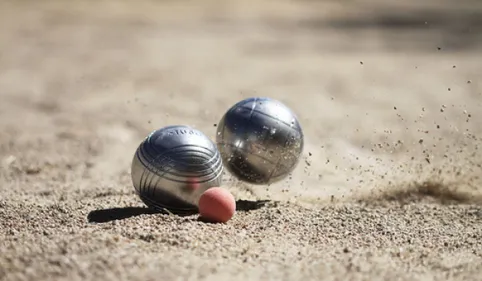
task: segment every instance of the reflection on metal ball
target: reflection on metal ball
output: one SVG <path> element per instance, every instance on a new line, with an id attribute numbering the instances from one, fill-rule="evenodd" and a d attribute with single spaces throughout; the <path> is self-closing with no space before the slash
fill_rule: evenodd
<path id="1" fill-rule="evenodd" d="M 279 101 L 268 98 L 248 98 L 237 103 L 227 111 L 218 124 L 216 142 L 225 166 L 228 171 L 241 181 L 253 184 L 270 184 L 280 181 L 292 172 L 296 167 L 303 150 L 304 140 L 302 129 L 296 116 L 289 108 Z"/>
<path id="2" fill-rule="evenodd" d="M 214 142 L 201 132 L 188 126 L 181 125 L 164 127 L 151 133 L 138 147 L 133 158 L 131 169 L 132 182 L 138 195 L 147 206 L 157 210 L 181 213 L 197 213 L 197 204 L 202 193 L 210 187 L 220 186 L 222 178 L 223 166 L 220 154 Z"/>

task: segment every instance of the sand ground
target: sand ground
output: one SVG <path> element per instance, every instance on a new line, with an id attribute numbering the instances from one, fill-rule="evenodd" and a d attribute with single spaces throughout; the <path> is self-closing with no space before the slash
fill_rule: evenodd
<path id="1" fill-rule="evenodd" d="M 30 1 L 0 1 L 0 280 L 422 280 L 482 280 L 482 183 L 481 176 L 482 100 L 482 9 L 480 1 L 398 1 Z M 248 186 L 225 175 L 225 186 L 237 196 L 239 210 L 228 224 L 209 224 L 198 221 L 197 216 L 181 217 L 150 213 L 135 195 L 130 179 L 130 163 L 136 147 L 150 131 L 170 124 L 191 124 L 214 139 L 215 125 L 230 105 L 249 96 L 269 96 L 287 103 L 298 115 L 306 136 L 304 156 L 291 178 L 270 186 Z"/>

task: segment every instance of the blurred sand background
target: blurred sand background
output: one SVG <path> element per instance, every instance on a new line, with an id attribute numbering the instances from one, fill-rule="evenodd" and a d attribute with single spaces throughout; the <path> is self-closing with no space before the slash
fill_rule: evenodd
<path id="1" fill-rule="evenodd" d="M 379 0 L 357 1 L 16 1 L 0 1 L 0 280 L 425 280 L 482 280 L 482 214 L 481 151 L 482 55 L 482 1 L 383 1 Z M 214 139 L 216 124 L 229 106 L 249 96 L 267 96 L 281 100 L 297 113 L 306 135 L 304 156 L 292 177 L 271 186 L 248 186 L 225 175 L 225 184 L 239 200 L 236 216 L 226 224 L 205 224 L 195 216 L 185 218 L 151 213 L 135 195 L 130 179 L 130 163 L 136 147 L 150 131 L 171 124 L 193 125 Z"/>

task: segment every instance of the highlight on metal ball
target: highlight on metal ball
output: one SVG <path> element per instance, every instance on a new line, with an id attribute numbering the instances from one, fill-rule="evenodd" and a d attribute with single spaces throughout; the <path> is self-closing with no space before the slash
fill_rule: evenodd
<path id="1" fill-rule="evenodd" d="M 204 191 L 211 187 L 220 186 L 223 170 L 222 159 L 215 143 L 208 138 L 204 133 L 188 126 L 180 125 L 165 127 L 150 133 L 138 147 L 133 158 L 131 169 L 132 182 L 137 193 L 141 199 L 147 206 L 160 211 L 168 211 L 179 214 L 183 213 L 190 214 L 198 211 L 197 205 L 200 197 Z"/>
<path id="2" fill-rule="evenodd" d="M 296 115 L 285 105 L 279 101 L 270 98 L 260 97 L 255 97 L 243 100 L 237 103 L 228 110 L 221 119 L 217 127 L 216 142 L 226 169 L 238 179 L 251 184 L 269 184 L 277 182 L 285 178 L 296 168 L 304 146 L 304 137 L 302 129 Z"/>

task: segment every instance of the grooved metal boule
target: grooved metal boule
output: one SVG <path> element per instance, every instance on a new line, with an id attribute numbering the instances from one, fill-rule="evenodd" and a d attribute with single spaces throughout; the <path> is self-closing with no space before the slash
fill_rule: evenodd
<path id="1" fill-rule="evenodd" d="M 202 193 L 207 189 L 221 184 L 223 170 L 222 159 L 215 143 L 200 131 L 188 126 L 179 125 L 165 127 L 151 133 L 138 147 L 133 158 L 131 169 L 132 182 L 137 193 L 143 202 L 150 207 L 161 211 L 165 209 L 178 213 L 190 213 L 197 212 L 197 204 Z"/>
<path id="2" fill-rule="evenodd" d="M 216 143 L 223 159 L 224 165 L 228 171 L 241 181 L 253 184 L 269 184 L 277 182 L 289 175 L 296 167 L 303 150 L 304 142 L 303 131 L 295 114 L 285 105 L 279 101 L 273 99 L 261 98 L 248 98 L 237 103 L 228 110 L 220 121 L 217 128 Z"/>

